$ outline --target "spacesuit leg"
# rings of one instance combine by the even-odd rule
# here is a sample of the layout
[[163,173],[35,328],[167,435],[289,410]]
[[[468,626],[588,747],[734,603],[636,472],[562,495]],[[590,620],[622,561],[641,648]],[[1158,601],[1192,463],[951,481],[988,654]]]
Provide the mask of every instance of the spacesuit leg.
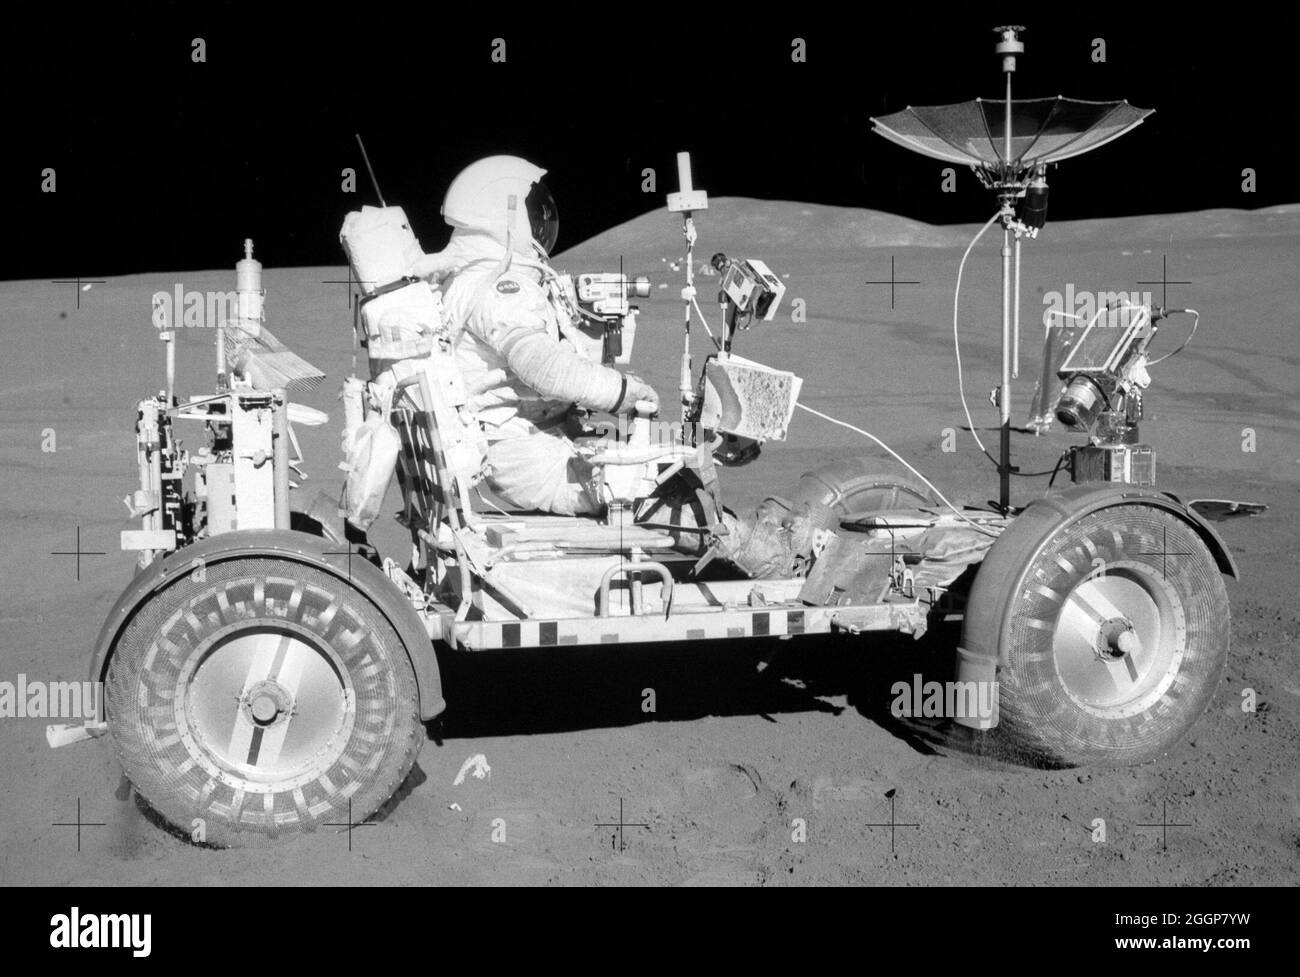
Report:
[[722,511],[717,539],[695,530],[708,524],[704,502],[680,481],[675,481],[663,495],[661,504],[647,515],[646,522],[665,527],[683,527],[672,532],[675,550],[691,556],[701,556],[716,543],[716,554],[731,563],[752,579],[789,577],[794,571],[799,549],[806,534],[806,519],[791,512],[788,504],[776,498],[767,498],[751,516],[738,515],[726,509]]
[[489,445],[487,459],[489,469],[488,484],[504,501],[520,509],[542,511],[562,515],[596,514],[603,508],[589,494],[587,486],[591,476],[590,466],[578,453],[573,442],[557,430],[540,430],[530,425],[528,432],[493,441]]

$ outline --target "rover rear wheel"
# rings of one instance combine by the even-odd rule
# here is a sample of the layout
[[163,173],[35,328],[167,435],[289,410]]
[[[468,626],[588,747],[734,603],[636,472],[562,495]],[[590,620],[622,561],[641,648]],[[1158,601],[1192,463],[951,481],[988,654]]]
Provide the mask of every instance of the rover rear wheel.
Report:
[[222,561],[175,581],[148,600],[128,624],[110,660],[106,681],[107,722],[129,780],[148,804],[170,824],[194,840],[221,846],[254,844],[326,826],[346,826],[371,816],[394,794],[413,765],[423,740],[414,674],[400,637],[360,589],[321,570],[286,560],[259,556]]
[[1007,602],[1001,639],[1008,663],[998,671],[1001,729],[1015,744],[1055,764],[1134,763],[1158,757],[1172,747],[1205,710],[1225,667],[1229,647],[1230,609],[1221,571],[1201,538],[1187,523],[1161,508],[1139,505],[1120,505],[1099,510],[1068,524],[1037,547],[1023,552],[1025,573],[1006,575],[996,598],[976,583],[978,598]]

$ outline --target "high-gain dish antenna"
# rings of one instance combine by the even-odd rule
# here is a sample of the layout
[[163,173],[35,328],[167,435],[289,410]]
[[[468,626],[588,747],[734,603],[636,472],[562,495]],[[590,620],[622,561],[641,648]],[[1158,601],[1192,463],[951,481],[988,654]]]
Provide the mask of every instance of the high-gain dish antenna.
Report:
[[[949,105],[908,108],[887,116],[872,119],[874,131],[896,143],[928,157],[970,166],[984,185],[996,193],[1000,207],[998,217],[1004,229],[1001,382],[996,394],[1001,418],[999,474],[1001,507],[1009,507],[1011,384],[1014,360],[1018,365],[1020,241],[1024,237],[1034,238],[1045,223],[1047,204],[1046,167],[1107,144],[1140,124],[1153,110],[1136,108],[1125,101],[1085,101],[1061,97],[1012,100],[1012,76],[1025,46],[1020,39],[1024,26],[995,27],[1005,81],[1005,99],[981,99]],[[1015,263],[1015,283],[1012,288],[1012,255]]]

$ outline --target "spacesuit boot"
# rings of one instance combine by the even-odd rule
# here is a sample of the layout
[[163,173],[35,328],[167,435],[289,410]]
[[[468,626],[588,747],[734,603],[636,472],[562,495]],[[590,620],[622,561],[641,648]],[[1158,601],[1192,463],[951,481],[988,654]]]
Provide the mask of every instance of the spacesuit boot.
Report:
[[733,517],[726,536],[720,537],[718,543],[719,555],[754,579],[788,578],[795,575],[800,562],[800,518],[791,514],[789,506],[783,500],[769,498],[759,505],[754,515],[749,518]]

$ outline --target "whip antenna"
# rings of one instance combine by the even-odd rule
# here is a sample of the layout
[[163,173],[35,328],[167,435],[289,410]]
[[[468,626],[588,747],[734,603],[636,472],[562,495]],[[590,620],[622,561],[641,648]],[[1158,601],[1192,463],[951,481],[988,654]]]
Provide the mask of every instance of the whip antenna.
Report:
[[359,147],[373,187],[376,191],[381,206],[386,207],[386,203],[360,134],[358,132],[355,137]]

